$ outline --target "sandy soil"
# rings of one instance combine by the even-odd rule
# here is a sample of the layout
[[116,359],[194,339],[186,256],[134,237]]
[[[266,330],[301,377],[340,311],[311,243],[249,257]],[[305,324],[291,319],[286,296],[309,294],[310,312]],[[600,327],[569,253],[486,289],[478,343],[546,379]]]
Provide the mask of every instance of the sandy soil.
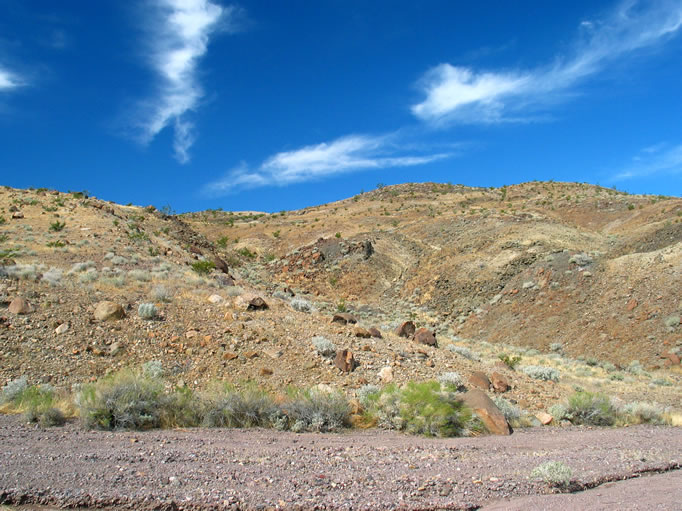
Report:
[[[530,509],[584,507],[582,503],[564,504],[550,500],[532,500],[537,496],[557,492],[543,483],[529,479],[532,469],[546,461],[562,461],[573,470],[571,491],[595,487],[606,500],[607,506],[592,509],[623,509],[622,503],[650,502],[648,509],[673,509],[680,504],[680,468],[682,464],[682,434],[679,428],[642,426],[619,429],[561,428],[534,428],[515,432],[512,436],[451,439],[430,439],[374,430],[336,434],[298,434],[261,430],[196,429],[140,432],[111,432],[83,431],[77,424],[47,430],[24,425],[18,416],[0,416],[0,504],[13,504],[124,509],[435,509],[477,509],[489,505],[494,509]],[[600,484],[659,472],[668,473],[650,477],[646,493],[637,489],[643,480],[633,480],[622,486],[605,487]],[[598,507],[597,494],[587,492],[558,498],[585,498]],[[531,496],[531,500],[513,500]]]

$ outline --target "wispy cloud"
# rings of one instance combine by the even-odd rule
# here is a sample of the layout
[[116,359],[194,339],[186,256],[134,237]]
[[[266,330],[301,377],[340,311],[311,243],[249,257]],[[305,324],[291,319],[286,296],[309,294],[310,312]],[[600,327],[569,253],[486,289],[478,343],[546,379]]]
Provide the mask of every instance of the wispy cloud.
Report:
[[620,4],[607,20],[584,20],[580,25],[580,36],[574,45],[572,54],[567,57],[557,57],[554,62],[546,66],[529,70],[480,71],[444,63],[429,70],[418,83],[425,96],[423,101],[412,106],[412,113],[422,120],[435,123],[461,122],[466,123],[492,123],[519,120],[519,116],[557,99],[585,79],[601,71],[609,62],[641,49],[658,44],[679,33],[682,26],[682,3],[676,0],[647,3],[631,0]]
[[339,138],[331,142],[307,146],[292,151],[280,152],[266,159],[258,168],[251,169],[243,162],[220,180],[210,183],[204,187],[204,192],[209,195],[221,195],[237,189],[276,185],[280,186],[309,181],[353,171],[421,165],[451,156],[453,153],[421,154],[405,154],[397,148],[389,136],[351,135]]
[[18,87],[24,85],[23,80],[16,74],[5,69],[0,66],[0,91],[4,91]]
[[675,146],[670,146],[669,144],[661,143],[641,149],[639,154],[634,157],[632,163],[624,170],[620,172],[613,177],[613,181],[622,181],[637,178],[650,176],[656,174],[682,174],[682,144]]
[[204,93],[197,76],[198,61],[207,52],[210,36],[218,30],[228,31],[232,30],[232,17],[239,9],[235,7],[223,7],[209,0],[155,0],[155,15],[152,23],[151,40],[152,49],[150,63],[161,80],[157,98],[144,104],[138,126],[141,130],[140,140],[144,143],[148,143],[168,125],[173,124],[175,157],[182,163],[186,163],[190,157],[188,152],[195,139],[195,130],[193,122],[187,118],[188,113],[196,109]]

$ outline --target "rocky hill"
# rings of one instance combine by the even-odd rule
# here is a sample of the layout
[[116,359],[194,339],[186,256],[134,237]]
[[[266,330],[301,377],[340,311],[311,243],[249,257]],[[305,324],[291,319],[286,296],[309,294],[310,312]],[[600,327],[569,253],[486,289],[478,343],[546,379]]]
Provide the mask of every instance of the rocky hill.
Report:
[[[495,373],[512,387],[504,395],[530,410],[544,409],[576,388],[598,389],[627,399],[648,400],[679,407],[681,395],[682,307],[682,198],[630,194],[580,183],[533,182],[493,189],[430,183],[387,186],[336,203],[277,213],[209,211],[170,216],[151,207],[122,206],[72,192],[0,189],[0,305],[0,384],[20,376],[65,386],[95,378],[120,367],[160,359],[178,384],[202,385],[211,380],[226,379],[239,384],[251,379],[268,388],[324,383],[350,390],[367,383],[435,378],[446,372],[457,372],[467,381]],[[397,335],[395,329],[408,321],[435,334],[436,345]],[[352,362],[347,364],[320,354],[321,336]],[[533,378],[523,365],[557,370],[558,378]],[[122,319],[105,320],[104,301],[112,302],[110,312]],[[520,357],[516,371],[498,360]],[[352,315],[331,321],[338,311]]]

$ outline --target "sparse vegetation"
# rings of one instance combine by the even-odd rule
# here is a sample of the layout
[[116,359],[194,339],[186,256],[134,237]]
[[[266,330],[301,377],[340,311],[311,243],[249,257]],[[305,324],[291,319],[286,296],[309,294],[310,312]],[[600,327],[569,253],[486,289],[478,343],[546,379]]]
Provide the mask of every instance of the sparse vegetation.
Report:
[[51,223],[48,230],[56,232],[62,231],[65,228],[66,224],[65,222],[56,221],[52,223]]
[[551,486],[562,488],[569,485],[572,475],[572,470],[562,462],[556,461],[549,461],[540,465],[533,470],[530,475],[532,479],[539,479]]
[[193,271],[200,275],[207,275],[215,269],[215,265],[212,261],[208,261],[204,260],[205,261],[197,261],[191,264],[191,267]]
[[336,346],[330,341],[326,338],[322,336],[314,336],[311,341],[317,352],[321,355],[325,357],[330,357],[335,355],[336,351]]
[[522,372],[528,376],[534,379],[542,380],[547,381],[558,381],[560,376],[559,371],[554,368],[534,365],[526,366],[521,368]]
[[143,319],[150,320],[155,319],[158,315],[158,311],[156,307],[153,303],[141,303],[138,307],[138,316]]
[[508,368],[514,370],[521,361],[521,357],[516,355],[512,355],[504,353],[498,354],[498,357]]

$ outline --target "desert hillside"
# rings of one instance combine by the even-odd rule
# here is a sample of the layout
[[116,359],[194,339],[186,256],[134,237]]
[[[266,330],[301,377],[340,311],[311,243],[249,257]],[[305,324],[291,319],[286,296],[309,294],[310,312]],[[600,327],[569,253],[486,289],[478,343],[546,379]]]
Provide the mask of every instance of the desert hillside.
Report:
[[[116,205],[81,193],[2,188],[0,196],[0,384],[22,376],[64,387],[96,378],[121,367],[161,360],[176,384],[198,386],[214,380],[253,381],[270,389],[323,383],[350,391],[368,383],[432,379],[448,372],[458,372],[466,381],[495,373],[511,385],[505,396],[528,410],[543,410],[577,388],[596,389],[627,399],[646,400],[679,407],[681,395],[682,307],[682,198],[630,194],[580,183],[533,182],[493,189],[431,183],[386,186],[331,204],[275,213],[210,211],[173,215],[148,207]],[[349,350],[353,367],[339,367],[319,349],[321,336],[337,350]],[[436,335],[423,340],[398,336],[395,329],[407,321]],[[518,368],[530,365],[556,371],[558,378],[535,378]],[[105,300],[121,307],[110,321],[99,304]],[[499,357],[519,357],[516,371]],[[339,311],[348,315],[332,320]]]

